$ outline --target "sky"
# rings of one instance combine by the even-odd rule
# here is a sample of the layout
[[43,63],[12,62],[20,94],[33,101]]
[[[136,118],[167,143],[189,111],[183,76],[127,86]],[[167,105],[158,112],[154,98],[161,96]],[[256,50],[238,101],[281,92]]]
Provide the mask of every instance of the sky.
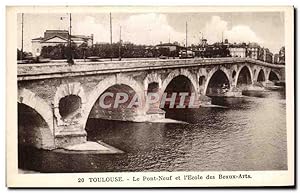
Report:
[[[284,13],[278,12],[200,12],[195,13],[112,13],[112,20],[113,42],[118,42],[120,35],[120,25],[122,41],[128,41],[137,44],[155,45],[161,43],[178,41],[181,45],[185,44],[186,30],[186,21],[187,23],[188,45],[194,44],[198,44],[202,37],[208,40],[208,43],[221,42],[223,33],[223,39],[228,39],[230,43],[251,42],[256,42],[265,47],[270,49],[273,53],[277,53],[284,44]],[[43,36],[44,30],[51,29],[69,30],[69,14],[32,14],[24,13],[24,51],[31,51],[31,39]],[[110,42],[109,13],[90,13],[88,14],[72,14],[72,35],[94,35],[94,42]],[[17,28],[18,32],[18,48],[21,48],[21,14],[18,14]]]

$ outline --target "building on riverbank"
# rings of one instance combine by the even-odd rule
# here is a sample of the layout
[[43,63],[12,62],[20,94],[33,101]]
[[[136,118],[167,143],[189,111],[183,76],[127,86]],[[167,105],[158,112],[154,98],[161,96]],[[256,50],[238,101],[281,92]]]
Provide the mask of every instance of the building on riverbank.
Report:
[[[41,53],[42,48],[46,46],[56,46],[60,44],[67,45],[69,36],[69,31],[65,30],[46,30],[44,33],[44,37],[41,37],[35,38],[31,40],[32,44],[32,55],[35,56],[39,56]],[[89,46],[93,46],[93,34],[89,35],[91,36],[79,35],[71,35],[71,42],[74,43],[78,46],[84,43],[85,43]]]

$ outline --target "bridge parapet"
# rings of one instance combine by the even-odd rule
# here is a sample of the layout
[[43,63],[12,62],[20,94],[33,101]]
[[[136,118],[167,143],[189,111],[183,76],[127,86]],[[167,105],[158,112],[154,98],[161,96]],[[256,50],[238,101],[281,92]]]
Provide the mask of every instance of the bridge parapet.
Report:
[[191,59],[169,59],[163,60],[159,59],[151,60],[143,60],[121,61],[90,62],[79,62],[71,66],[66,63],[59,62],[59,63],[28,64],[22,64],[18,65],[18,80],[42,79],[49,78],[57,78],[67,76],[76,76],[93,74],[112,73],[121,72],[136,71],[140,71],[156,69],[170,68],[183,67],[204,66],[211,65],[230,64],[245,63],[245,62],[273,68],[284,68],[284,65],[276,65],[248,58],[195,58]]

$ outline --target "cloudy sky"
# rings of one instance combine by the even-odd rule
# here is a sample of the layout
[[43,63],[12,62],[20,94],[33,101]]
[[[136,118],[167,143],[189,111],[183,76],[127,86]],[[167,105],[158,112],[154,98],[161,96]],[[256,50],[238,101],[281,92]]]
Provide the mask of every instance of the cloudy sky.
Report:
[[[228,39],[230,43],[249,42],[256,42],[269,49],[273,52],[278,52],[280,47],[284,45],[284,14],[279,12],[265,12],[221,13],[217,12],[209,13],[204,13],[199,13],[112,13],[113,35],[113,42],[119,41],[119,36],[120,26],[122,26],[122,40],[132,42],[138,44],[148,44],[155,45],[161,42],[171,42],[178,41],[181,45],[185,44],[185,23],[188,22],[188,45],[192,44],[198,44],[202,36],[207,39],[210,44],[221,40],[223,31],[223,37]],[[44,31],[48,29],[54,29],[69,30],[69,14],[24,14],[24,51],[31,51],[31,39],[43,36]],[[94,34],[94,42],[110,42],[109,27],[109,13],[98,13],[96,14],[72,14],[72,34],[81,35],[87,35]],[[21,16],[19,13],[18,18],[18,47],[21,48]]]

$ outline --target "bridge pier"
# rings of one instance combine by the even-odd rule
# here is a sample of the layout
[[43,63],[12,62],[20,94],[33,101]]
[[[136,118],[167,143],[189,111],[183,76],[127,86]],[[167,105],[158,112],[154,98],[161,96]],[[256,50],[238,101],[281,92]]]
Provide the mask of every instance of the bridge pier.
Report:
[[[147,104],[146,116],[147,118],[145,119],[150,120],[163,119],[165,118],[165,114],[166,112],[164,110],[160,109],[160,99],[159,101],[153,104]],[[161,100],[161,97],[160,98]]]
[[205,95],[201,94],[199,94],[199,99],[198,100],[199,106],[204,106],[213,104],[210,102],[212,102],[211,98]]
[[143,107],[147,110],[145,110],[145,117],[146,121],[151,121],[165,118],[165,111],[160,108],[160,103],[162,96],[162,82],[161,77],[157,74],[152,73],[148,75],[147,76],[144,81],[144,90],[147,92],[144,92],[146,101],[145,102],[145,106]]
[[234,86],[233,87],[232,86],[226,94],[227,97],[241,97],[242,95],[242,90],[241,90],[238,88]]
[[[230,88],[226,90],[227,89],[217,88],[211,88],[211,90],[210,89],[207,96],[212,97],[240,97],[242,94],[242,90],[243,90],[242,88],[234,87],[230,87]],[[214,91],[211,91],[212,89]]]
[[80,124],[74,124],[70,125],[61,126],[58,128],[62,131],[61,132],[55,133],[54,139],[56,148],[61,148],[66,147],[72,145],[84,143],[87,141],[87,134],[82,125]]

